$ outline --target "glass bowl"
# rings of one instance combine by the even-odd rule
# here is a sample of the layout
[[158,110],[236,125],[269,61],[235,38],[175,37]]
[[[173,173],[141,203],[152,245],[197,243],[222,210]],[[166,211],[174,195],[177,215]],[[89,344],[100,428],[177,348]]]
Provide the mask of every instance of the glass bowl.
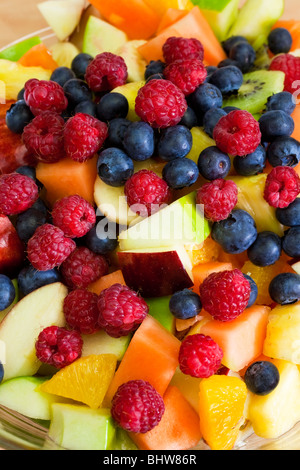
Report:
[[[18,413],[0,405],[0,450],[64,450],[49,438],[48,434],[47,423],[40,422],[32,420]],[[247,428],[242,432],[234,450],[300,450],[300,422],[292,430],[277,439],[263,439],[255,435],[251,428]],[[44,44],[49,46],[58,41],[50,27],[45,27],[19,38],[0,48],[3,49],[31,37],[39,36]],[[299,10],[296,8],[300,0],[286,0],[286,10],[285,15],[288,19],[292,18],[294,19],[300,16]],[[211,450],[204,442],[200,442],[198,446],[192,450]]]

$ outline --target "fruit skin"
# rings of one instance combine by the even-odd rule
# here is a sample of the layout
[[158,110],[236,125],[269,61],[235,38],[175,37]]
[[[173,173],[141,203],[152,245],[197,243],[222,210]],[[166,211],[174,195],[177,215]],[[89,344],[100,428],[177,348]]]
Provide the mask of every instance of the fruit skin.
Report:
[[271,31],[271,32],[268,37],[268,46],[271,52],[275,55],[282,53],[286,53],[290,52],[292,46],[293,40],[291,33],[286,29],[284,28],[276,28]]
[[202,151],[198,159],[198,166],[200,174],[207,180],[211,181],[219,179],[222,179],[227,177],[231,169],[231,161],[227,153],[222,152],[217,146],[213,145],[214,146],[209,146]]
[[296,198],[294,202],[292,202],[287,208],[279,209],[281,208],[276,209],[276,216],[280,223],[285,226],[291,227],[300,225],[300,199]]
[[138,161],[143,161],[148,159],[152,157],[154,153],[155,147],[155,138],[154,131],[148,123],[144,122],[133,122],[126,128],[123,139],[123,144],[126,152],[133,160]]
[[62,88],[58,83],[46,80],[30,79],[25,84],[24,100],[29,107],[33,114],[36,116],[46,111],[51,111],[59,114],[64,111],[67,107],[68,103],[67,99]]
[[10,174],[2,175],[0,179],[0,209],[2,214],[10,216],[19,214],[32,207],[38,198],[38,188],[35,182],[29,177],[15,172]]
[[230,181],[226,181],[222,179],[218,179],[204,185],[197,191],[197,204],[201,204],[204,205],[204,213],[206,218],[213,222],[216,222],[227,219],[237,203],[238,199],[238,189],[236,183]]
[[[1,323],[0,328],[0,339],[5,346],[5,350],[1,354],[1,361],[5,366],[5,371],[4,380],[11,378],[20,376],[35,375],[41,364],[37,359],[35,352],[35,344],[38,334],[45,327],[50,325],[65,326],[65,319],[63,313],[63,301],[67,293],[67,289],[62,283],[54,283],[54,284],[42,287],[28,295],[19,301],[7,315]],[[16,335],[16,331],[20,331],[20,327],[22,331],[22,342]]]
[[281,110],[287,113],[288,114],[292,114],[296,107],[293,96],[291,93],[284,91],[274,94],[275,95],[269,97],[266,105],[266,109],[267,111],[276,110]]
[[21,268],[25,257],[25,247],[23,243],[20,239],[15,228],[8,217],[0,214],[0,234],[1,238],[0,257],[0,273],[5,275],[12,276],[16,275]]
[[239,10],[239,2],[236,0],[229,0],[221,2],[217,2],[216,5],[211,5],[209,1],[205,0],[196,0],[195,4],[199,5],[201,11],[211,26],[220,42],[222,42],[227,36],[230,29],[233,25],[237,19]]
[[223,351],[213,339],[207,336],[200,334],[196,334],[194,335],[189,335],[182,341],[179,353],[179,365],[180,369],[184,374],[199,378],[206,378],[210,377],[216,373],[220,367],[223,356]]
[[[209,137],[213,138],[213,132],[216,125],[219,122],[220,118],[226,115],[226,111],[221,108],[212,108],[206,112],[203,118],[203,126],[206,133]],[[197,125],[197,121],[196,124],[194,125]]]
[[275,390],[268,395],[264,396],[260,396],[250,393],[247,402],[245,409],[245,417],[251,420],[254,431],[258,436],[267,439],[274,439],[278,438],[294,427],[299,420],[300,413],[298,399],[300,381],[300,377],[298,367],[294,364],[285,360],[269,359],[277,368],[280,375],[280,381]]
[[214,85],[206,82],[199,86],[195,91],[189,98],[189,103],[193,110],[194,109],[199,119],[201,120],[206,112],[212,108],[221,108],[223,103],[223,97],[221,91]]
[[70,108],[74,108],[83,101],[89,100],[93,100],[93,95],[91,91],[85,81],[75,77],[70,79],[64,83],[63,88],[65,94],[68,100],[69,106]]
[[82,237],[88,233],[91,228],[96,224],[96,214],[92,205],[79,196],[74,195],[74,196],[67,197],[57,201],[52,210],[52,220],[54,225],[62,229],[66,237],[67,236],[73,238]]
[[51,270],[47,271],[38,271],[31,265],[30,265],[23,268],[18,274],[18,287],[23,295],[25,296],[38,289],[46,285],[61,282],[62,279],[59,271],[55,268]]
[[3,50],[0,54],[0,58],[16,62],[29,50],[34,46],[37,45],[41,43],[41,39],[37,36],[35,36],[35,37],[27,39],[16,44]]
[[259,124],[262,135],[263,142],[272,142],[275,138],[283,136],[287,137],[291,136],[294,130],[295,126],[293,118],[285,112],[280,110],[276,110],[272,111],[269,111],[262,115],[262,116],[259,120]]
[[269,292],[271,297],[273,301],[281,305],[287,305],[292,304],[300,300],[300,276],[295,273],[281,273],[274,278],[271,282],[269,288]]
[[159,157],[166,161],[170,161],[177,158],[181,158],[186,157],[191,150],[192,149],[193,139],[191,131],[184,126],[179,125],[172,127],[168,128],[162,131],[159,138],[158,145],[157,149]]
[[114,54],[108,52],[104,52],[97,55],[89,64],[86,71],[85,79],[90,89],[95,92],[109,91],[125,84],[128,77],[128,72],[126,64],[123,58]]
[[163,47],[163,53],[166,65],[168,65],[178,60],[184,60],[188,59],[192,60],[194,59],[203,61],[204,55],[204,49],[202,43],[197,39],[193,38],[189,39],[181,37],[182,38],[174,37],[169,37],[166,41]]
[[19,100],[14,104],[9,109],[6,114],[6,124],[9,129],[13,132],[18,134],[22,134],[25,126],[33,119],[33,115],[29,108],[23,100]]
[[93,60],[93,56],[87,53],[80,53],[76,55],[72,61],[71,65],[71,69],[74,73],[78,79],[84,80],[86,72],[87,67],[92,60]]
[[267,177],[265,185],[264,193],[264,197],[270,206],[277,208],[284,208],[288,207],[291,203],[295,201],[300,192],[300,179],[298,175],[294,169],[289,167],[279,166],[271,170]]
[[199,177],[199,170],[197,164],[192,160],[188,158],[184,157],[182,158],[178,158],[168,162],[163,170],[163,178],[171,189],[178,190],[186,188],[193,186],[197,181]]
[[282,248],[283,250],[289,257],[294,258],[298,258],[299,254],[298,243],[300,231],[298,226],[292,227],[286,231],[282,242]]
[[193,292],[188,289],[181,290],[183,291],[178,291],[172,295],[169,301],[169,308],[173,316],[178,319],[184,319],[182,320],[193,318],[200,314],[202,309],[202,305],[201,300],[199,295]]
[[276,263],[280,258],[282,250],[282,242],[279,236],[271,232],[260,232],[258,235],[256,240],[252,246],[248,249],[247,253],[250,261],[254,264],[263,267],[272,265]]
[[243,74],[239,68],[235,66],[226,66],[228,67],[223,67],[216,70],[209,78],[209,82],[218,87],[221,91],[225,95],[237,92],[243,83]]
[[245,373],[244,378],[246,384],[248,389],[249,390],[256,395],[265,396],[272,392],[277,386],[279,382],[280,378],[279,372],[277,368],[273,363],[266,361],[258,361],[260,362],[255,362],[249,366]]
[[237,43],[231,48],[229,58],[235,62],[237,66],[244,74],[250,71],[254,64],[256,59],[256,53],[252,45],[247,42],[242,41]]
[[15,298],[16,293],[14,285],[11,279],[8,277],[2,274],[0,274],[0,311],[2,311],[8,308],[13,302]]
[[178,88],[182,90],[186,97],[194,92],[197,88],[199,86],[204,83],[207,77],[207,72],[202,60],[198,59],[188,59],[176,61],[171,63],[165,68],[164,73],[165,78],[175,84]]
[[68,325],[75,329],[81,333],[86,335],[95,333],[99,328],[97,324],[98,316],[98,311],[97,304],[98,296],[95,294],[85,289],[75,289],[68,294],[64,301],[64,312]]
[[98,119],[105,122],[113,119],[122,118],[126,118],[128,114],[129,108],[128,101],[124,95],[117,93],[108,93],[102,97],[97,105],[97,113]]
[[265,148],[261,145],[259,145],[256,150],[252,153],[242,157],[238,156],[234,157],[233,164],[234,168],[239,175],[244,176],[254,176],[263,172],[266,166],[266,161],[267,157]]
[[269,146],[267,150],[267,157],[268,161],[273,167],[280,166],[286,166],[295,167],[299,164],[300,160],[300,144],[295,138],[285,136],[276,138]]
[[51,411],[52,418],[49,430],[49,437],[58,445],[64,449],[75,450],[93,450],[95,451],[111,449],[115,435],[115,426],[109,409],[103,408],[96,410],[91,409],[85,406],[74,404],[56,404],[52,404]]

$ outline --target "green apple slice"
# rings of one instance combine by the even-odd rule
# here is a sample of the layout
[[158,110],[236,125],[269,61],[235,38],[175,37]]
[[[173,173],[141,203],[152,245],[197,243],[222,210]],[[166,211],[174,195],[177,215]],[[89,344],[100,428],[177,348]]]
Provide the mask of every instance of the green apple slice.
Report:
[[4,367],[4,381],[19,376],[32,376],[37,372],[41,364],[36,356],[35,349],[35,344],[38,336],[41,331],[48,326],[56,325],[62,327],[66,325],[65,317],[63,311],[63,302],[68,292],[67,288],[61,283],[55,283],[36,290],[19,301],[7,315],[0,325],[0,359]]
[[227,36],[230,29],[233,25],[237,19],[239,10],[239,0],[192,0],[194,4],[198,5],[202,12],[205,17],[215,33],[220,42],[224,40]]
[[34,419],[49,421],[51,417],[51,404],[57,402],[66,401],[57,396],[39,391],[39,386],[49,379],[45,377],[30,377],[19,377],[8,380],[0,385],[0,404],[25,416]]
[[83,39],[83,44],[82,51],[94,57],[100,53],[107,52],[116,53],[128,40],[127,35],[122,31],[105,21],[95,16],[91,15],[88,20],[86,26]]
[[49,437],[59,446],[67,450],[106,450],[111,449],[114,441],[116,429],[109,410],[103,408],[96,411],[85,406],[66,404],[52,404],[52,417],[49,432]]
[[182,245],[201,244],[209,235],[211,230],[210,225],[204,217],[202,212],[196,204],[196,193],[194,192],[178,200],[149,217],[136,224],[125,231],[121,232],[119,236],[120,250],[125,251],[168,247],[176,245]]
[[0,59],[4,59],[16,62],[28,51],[33,47],[41,43],[41,39],[37,36],[36,36],[32,38],[29,38],[11,46],[1,51],[0,52]]
[[165,296],[163,297],[145,299],[149,307],[149,314],[157,320],[169,331],[173,334],[175,333],[175,318],[172,314],[169,307],[169,303],[172,296]]

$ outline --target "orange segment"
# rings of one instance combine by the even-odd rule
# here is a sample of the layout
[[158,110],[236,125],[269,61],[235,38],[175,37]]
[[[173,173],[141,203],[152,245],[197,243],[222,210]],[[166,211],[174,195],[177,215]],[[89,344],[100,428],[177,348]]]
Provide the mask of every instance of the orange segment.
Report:
[[94,187],[97,174],[97,155],[94,158],[83,163],[80,163],[66,158],[54,164],[39,163],[36,170],[38,180],[44,185],[47,190],[46,198],[51,206],[58,200],[64,197],[77,194],[92,204],[94,204]]
[[43,392],[60,396],[83,403],[94,409],[98,409],[102,404],[105,395],[115,373],[117,362],[116,356],[112,354],[105,354],[101,355],[92,355],[80,358],[59,371],[48,381],[43,383],[40,388]]
[[176,386],[169,386],[164,395],[165,412],[159,424],[152,430],[144,434],[139,433],[135,434],[131,433],[130,435],[132,439],[136,444],[140,450],[188,450],[194,447],[199,443],[201,436],[199,421],[199,416],[182,394]]
[[115,284],[127,285],[126,284],[121,270],[118,270],[114,272],[102,277],[98,280],[88,286],[88,290],[95,293],[99,295],[103,290],[108,288]]
[[59,66],[53,58],[52,54],[48,48],[42,43],[34,46],[21,57],[18,62],[24,66],[39,66],[47,70],[53,71]]
[[200,427],[203,437],[212,450],[232,450],[238,437],[240,427],[242,423],[243,413],[247,395],[247,389],[245,383],[240,379],[236,377],[215,375],[207,379],[203,379],[200,383],[199,404]]

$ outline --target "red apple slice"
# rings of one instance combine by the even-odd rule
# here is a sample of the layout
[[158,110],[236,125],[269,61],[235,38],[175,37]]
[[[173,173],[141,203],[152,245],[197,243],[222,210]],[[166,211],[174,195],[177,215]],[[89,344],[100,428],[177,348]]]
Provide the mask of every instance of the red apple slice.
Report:
[[19,271],[25,258],[25,248],[23,243],[20,239],[14,227],[8,217],[0,214],[0,273],[11,276],[17,275]]
[[118,252],[118,258],[126,284],[146,298],[159,297],[171,295],[177,291],[185,288],[189,288],[193,286],[192,266],[189,256],[183,246],[176,246],[167,248],[132,251]]

